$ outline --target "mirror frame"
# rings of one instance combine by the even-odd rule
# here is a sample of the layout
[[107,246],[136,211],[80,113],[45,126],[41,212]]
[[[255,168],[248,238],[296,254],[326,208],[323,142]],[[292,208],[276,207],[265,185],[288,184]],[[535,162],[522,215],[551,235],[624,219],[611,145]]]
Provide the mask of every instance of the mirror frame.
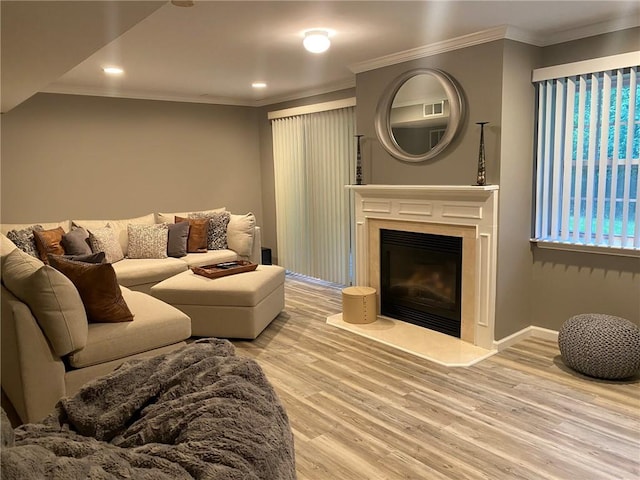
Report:
[[[433,158],[443,151],[455,137],[461,127],[464,114],[464,102],[460,91],[452,77],[440,70],[428,68],[421,68],[407,71],[396,78],[384,91],[377,106],[375,117],[375,129],[378,138],[387,152],[399,160],[416,163],[425,161]],[[393,102],[398,91],[409,79],[422,74],[426,74],[436,78],[440,83],[446,93],[450,107],[449,121],[443,137],[434,147],[423,154],[416,155],[408,153],[399,146],[392,133],[390,122],[390,113]]]

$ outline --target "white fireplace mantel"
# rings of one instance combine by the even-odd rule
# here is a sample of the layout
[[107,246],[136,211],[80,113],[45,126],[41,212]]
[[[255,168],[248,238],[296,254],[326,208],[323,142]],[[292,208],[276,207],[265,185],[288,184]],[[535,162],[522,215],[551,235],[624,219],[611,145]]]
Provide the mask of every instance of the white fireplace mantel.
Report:
[[349,185],[345,187],[355,193],[355,280],[357,285],[379,287],[379,249],[379,227],[457,236],[463,237],[462,339],[487,349],[493,349],[496,288],[496,272],[498,193],[499,187],[495,185],[482,186],[460,185]]

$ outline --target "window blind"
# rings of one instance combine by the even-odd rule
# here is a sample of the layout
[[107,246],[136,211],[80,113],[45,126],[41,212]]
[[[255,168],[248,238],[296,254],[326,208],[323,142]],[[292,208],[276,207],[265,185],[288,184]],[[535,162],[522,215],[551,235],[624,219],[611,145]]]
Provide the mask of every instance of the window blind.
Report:
[[601,71],[540,80],[536,83],[538,96],[536,185],[535,240],[580,245],[640,249],[640,207],[638,209],[640,140],[640,112],[637,77],[638,65]]
[[273,146],[276,206],[276,223],[278,247],[278,263],[289,271],[345,285],[349,284],[350,214],[349,193],[343,186],[349,184],[355,161],[355,107],[348,107],[308,114],[272,119]]

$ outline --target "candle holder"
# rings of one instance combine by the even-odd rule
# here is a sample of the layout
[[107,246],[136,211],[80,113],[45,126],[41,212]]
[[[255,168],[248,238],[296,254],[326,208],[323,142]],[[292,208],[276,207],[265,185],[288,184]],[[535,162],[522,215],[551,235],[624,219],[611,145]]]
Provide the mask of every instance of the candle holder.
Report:
[[362,165],[361,144],[361,140],[362,134],[353,135],[357,138],[357,147],[356,168],[356,172],[355,177],[356,181],[356,185],[363,185]]
[[478,168],[477,173],[476,186],[486,186],[486,167],[484,136],[484,125],[490,122],[476,122],[476,124],[480,125],[480,140],[478,162]]

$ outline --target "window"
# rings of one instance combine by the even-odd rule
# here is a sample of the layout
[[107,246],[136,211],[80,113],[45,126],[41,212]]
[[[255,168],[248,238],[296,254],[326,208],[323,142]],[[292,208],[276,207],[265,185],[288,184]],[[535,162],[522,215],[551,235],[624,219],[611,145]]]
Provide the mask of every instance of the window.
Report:
[[[545,243],[640,251],[639,169],[640,159],[640,89],[637,76],[639,52],[533,71],[537,90],[537,127],[535,241]],[[593,67],[605,67],[596,71]]]

